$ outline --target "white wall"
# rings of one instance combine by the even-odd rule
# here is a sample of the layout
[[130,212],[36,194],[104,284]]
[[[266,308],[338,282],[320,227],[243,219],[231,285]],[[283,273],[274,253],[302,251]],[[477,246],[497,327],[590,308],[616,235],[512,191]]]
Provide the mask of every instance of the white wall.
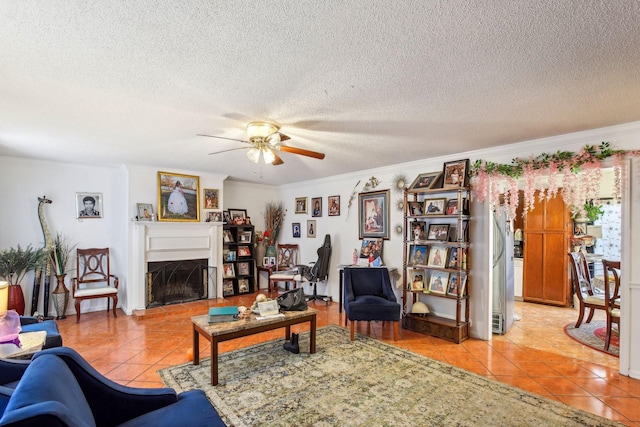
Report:
[[[37,215],[38,197],[45,196],[54,202],[44,206],[44,215],[52,235],[59,231],[80,247],[116,247],[122,244],[123,229],[126,234],[126,217],[122,213],[122,193],[127,190],[122,187],[122,170],[117,168],[90,166],[6,157],[0,157],[0,169],[6,179],[0,180],[0,199],[4,201],[0,216],[0,249],[31,244],[35,247],[44,247],[44,237]],[[103,219],[77,219],[75,195],[76,192],[95,192],[102,193],[103,199],[102,211]],[[31,314],[31,298],[33,283],[33,275],[29,274],[22,285],[26,303],[26,313]],[[125,252],[116,250],[112,259],[112,271],[118,275],[125,271],[124,262]],[[44,289],[41,288],[38,309],[41,313],[43,308]],[[53,305],[50,301],[48,313],[53,314]],[[66,286],[70,288],[69,278]]]
[[257,184],[228,180],[224,181],[224,209],[247,209],[247,214],[251,219],[252,225],[254,225],[256,231],[264,231],[265,227],[264,214],[266,202],[280,200],[278,189],[274,186]]

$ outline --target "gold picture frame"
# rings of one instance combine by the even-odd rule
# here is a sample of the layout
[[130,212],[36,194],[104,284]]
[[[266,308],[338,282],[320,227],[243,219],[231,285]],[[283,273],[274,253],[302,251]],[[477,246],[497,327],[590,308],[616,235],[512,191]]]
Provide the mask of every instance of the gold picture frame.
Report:
[[197,222],[200,220],[200,202],[199,198],[200,190],[198,176],[180,174],[168,172],[158,172],[158,210],[157,215],[158,221]]

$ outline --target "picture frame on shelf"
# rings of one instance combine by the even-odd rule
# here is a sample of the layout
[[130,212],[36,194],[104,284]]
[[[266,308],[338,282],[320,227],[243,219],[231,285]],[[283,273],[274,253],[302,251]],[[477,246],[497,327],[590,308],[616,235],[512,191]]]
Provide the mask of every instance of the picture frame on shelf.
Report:
[[450,225],[448,232],[447,241],[452,242],[456,242],[457,240],[457,225]]
[[103,200],[102,193],[92,193],[84,192],[75,194],[77,219],[97,219],[103,217]]
[[416,201],[409,201],[407,206],[408,210],[408,215],[411,216],[420,216],[424,215],[424,205],[422,202]]
[[219,189],[211,189],[203,188],[203,197],[204,205],[203,209],[219,209]]
[[223,296],[231,296],[235,294],[233,284],[233,280],[229,280],[227,279],[223,281]]
[[223,218],[222,212],[220,211],[208,211],[207,214],[206,222],[222,222]]
[[460,261],[458,255],[458,248],[456,247],[451,247],[449,251],[446,267],[449,268],[458,268],[460,264]]
[[447,286],[449,279],[449,273],[440,271],[432,271],[431,274],[429,284],[429,291],[432,293],[445,295],[446,293]]
[[428,228],[427,236],[427,240],[447,241],[450,224],[430,224]]
[[249,262],[239,262],[238,265],[238,275],[241,276],[247,276],[251,273],[249,273],[250,267]]
[[249,257],[251,256],[251,252],[249,246],[238,246],[238,248],[237,253],[238,257]]
[[448,200],[447,199],[445,211],[446,215],[458,215],[459,211],[458,203],[458,199],[457,198],[453,198]]
[[329,196],[328,199],[328,216],[340,216],[340,197],[341,196],[338,195],[334,196]]
[[427,265],[429,267],[445,268],[447,260],[448,252],[448,247],[444,245],[433,245],[430,247]]
[[409,264],[414,265],[425,265],[427,259],[428,251],[428,245],[423,245],[411,244],[410,247],[410,251]]
[[307,238],[315,238],[316,236],[317,231],[316,226],[316,220],[307,220]]
[[248,293],[250,289],[249,286],[249,281],[247,278],[243,278],[238,280],[238,292],[239,294]]
[[424,206],[423,211],[425,215],[441,215],[445,213],[445,208],[446,198],[432,198],[424,200]]
[[441,170],[436,172],[432,172],[419,174],[408,188],[408,190],[427,189],[434,188],[433,186],[436,184],[442,174]]
[[223,266],[223,278],[236,278],[234,264],[232,263],[224,263]]
[[292,234],[293,238],[300,238],[301,236],[301,224],[299,223],[292,223]]
[[466,187],[468,183],[469,159],[464,159],[462,160],[446,162],[445,161],[443,171],[444,178],[443,183],[443,188],[457,188]]
[[322,215],[322,197],[315,197],[311,199],[312,209],[312,217],[321,217]]
[[235,241],[233,235],[230,230],[224,230],[223,233],[223,243],[235,243]]
[[249,229],[244,231],[240,231],[238,234],[238,243],[251,243],[252,241],[252,233]]
[[359,230],[359,239],[370,238],[374,238],[379,237],[385,239],[389,239],[390,231],[390,209],[389,202],[390,190],[377,191],[358,194]]
[[265,256],[266,257],[263,257],[262,261],[262,265],[266,267],[272,266],[271,265],[269,261],[269,257]]
[[413,221],[409,223],[411,228],[411,232],[410,239],[417,240],[426,240],[427,233],[426,232],[426,221]]
[[458,274],[456,273],[451,273],[449,279],[447,286],[447,295],[456,296],[458,295]]
[[276,264],[276,257],[274,256],[270,256],[269,255],[268,260],[269,265],[275,266]]
[[236,251],[232,250],[224,250],[223,253],[223,260],[227,262],[232,262],[236,260]]
[[380,238],[375,239],[363,239],[359,256],[360,259],[365,259],[370,260],[373,262],[378,259],[380,259],[380,263],[382,262],[383,244],[384,239]]
[[153,209],[153,205],[148,203],[137,203],[138,220],[141,221],[152,221],[153,219],[154,214]]
[[424,292],[425,288],[425,283],[426,271],[423,269],[410,268],[408,271],[408,276],[410,279],[409,288],[411,291]]
[[462,275],[460,286],[460,295],[462,296],[466,296],[466,288],[468,277],[465,273],[464,275]]
[[199,177],[197,176],[173,173],[169,172],[158,172],[158,211],[157,215],[158,221],[199,222],[200,220]]
[[229,217],[231,221],[232,224],[241,225],[245,224],[246,223],[247,215],[247,210],[245,209],[228,209]]
[[307,212],[307,197],[297,197],[295,200],[295,214],[306,214]]

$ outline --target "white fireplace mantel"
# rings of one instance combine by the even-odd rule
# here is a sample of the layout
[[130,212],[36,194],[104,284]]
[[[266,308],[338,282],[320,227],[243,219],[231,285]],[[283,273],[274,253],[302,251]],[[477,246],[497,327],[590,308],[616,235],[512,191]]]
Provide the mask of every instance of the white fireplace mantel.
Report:
[[146,275],[148,262],[184,260],[195,259],[207,259],[209,267],[217,267],[216,271],[215,290],[213,281],[209,281],[208,295],[210,299],[222,294],[222,270],[220,266],[222,250],[222,240],[221,235],[222,223],[214,222],[159,222],[131,221],[129,228],[129,273],[122,308],[129,316],[135,310],[146,308]]

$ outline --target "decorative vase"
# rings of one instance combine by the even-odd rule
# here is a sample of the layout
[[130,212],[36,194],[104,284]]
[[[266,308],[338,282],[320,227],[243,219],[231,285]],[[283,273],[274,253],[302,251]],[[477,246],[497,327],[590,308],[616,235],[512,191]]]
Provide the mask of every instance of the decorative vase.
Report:
[[57,316],[57,319],[65,319],[69,296],[69,291],[66,287],[64,282],[66,275],[62,274],[63,275],[56,275],[57,281],[57,285],[53,292],[53,300]]
[[14,310],[20,315],[24,315],[25,311],[25,304],[24,295],[21,286],[18,284],[9,285],[8,300],[7,310]]
[[264,265],[263,260],[265,256],[266,250],[265,244],[263,242],[259,242],[256,244],[255,251],[255,259],[256,265],[262,266]]

